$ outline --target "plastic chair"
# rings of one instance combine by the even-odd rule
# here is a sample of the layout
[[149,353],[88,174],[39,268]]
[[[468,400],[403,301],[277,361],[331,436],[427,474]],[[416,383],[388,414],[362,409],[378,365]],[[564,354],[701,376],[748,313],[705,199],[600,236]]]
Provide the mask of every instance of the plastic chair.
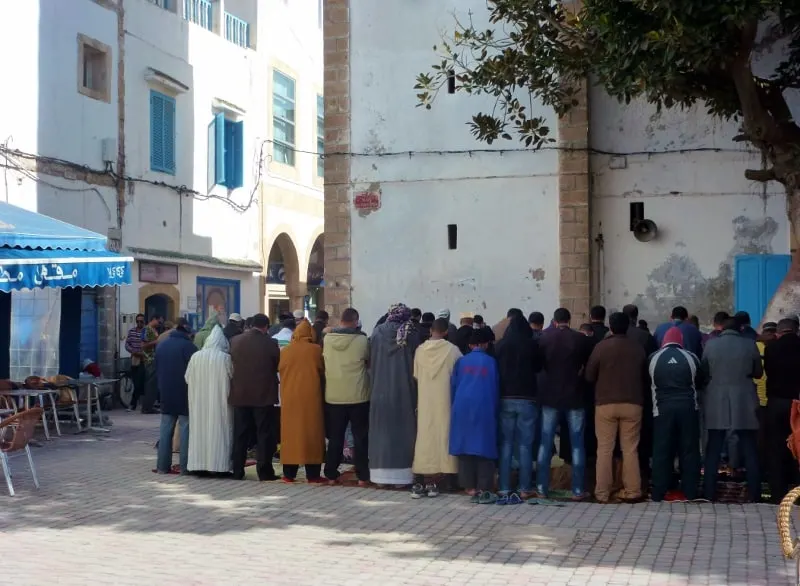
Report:
[[[0,461],[10,495],[14,497],[15,493],[12,482],[10,468],[10,455],[22,451],[26,453],[34,483],[38,490],[39,484],[29,444],[34,433],[35,427],[42,415],[43,409],[35,407],[0,421]],[[11,432],[11,439],[6,439],[7,432]]]

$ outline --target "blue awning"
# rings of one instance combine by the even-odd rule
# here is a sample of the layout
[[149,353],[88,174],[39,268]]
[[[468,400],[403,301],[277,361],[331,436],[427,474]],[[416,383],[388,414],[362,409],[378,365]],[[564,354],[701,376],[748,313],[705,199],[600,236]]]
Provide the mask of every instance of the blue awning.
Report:
[[24,289],[109,286],[130,284],[133,258],[124,256],[104,250],[37,250],[14,248],[0,248],[0,290],[5,292]]
[[87,250],[94,251],[105,251],[107,238],[102,235],[38,213],[32,212],[4,202],[0,202],[0,246],[39,249]]

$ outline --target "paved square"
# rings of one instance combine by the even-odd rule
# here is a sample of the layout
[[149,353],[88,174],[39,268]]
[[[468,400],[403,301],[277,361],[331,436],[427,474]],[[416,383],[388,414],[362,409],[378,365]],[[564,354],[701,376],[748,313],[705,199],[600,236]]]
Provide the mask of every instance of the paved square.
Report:
[[23,457],[11,460],[17,496],[11,498],[0,484],[0,584],[46,584],[217,585],[259,584],[274,585],[577,585],[793,585],[794,565],[782,559],[777,535],[774,506],[656,504],[626,505],[569,504],[563,508],[521,505],[507,507],[470,505],[462,495],[416,500],[403,493],[366,489],[159,476],[153,474],[158,417],[114,413],[114,430],[108,435],[66,435],[35,449],[34,456],[43,488],[35,492]]

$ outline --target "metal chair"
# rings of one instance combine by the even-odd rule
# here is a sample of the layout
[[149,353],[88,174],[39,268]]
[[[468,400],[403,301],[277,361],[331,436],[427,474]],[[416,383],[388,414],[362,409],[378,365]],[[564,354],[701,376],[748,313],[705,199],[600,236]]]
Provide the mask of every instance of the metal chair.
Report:
[[[35,468],[29,443],[33,436],[36,425],[42,416],[43,410],[37,406],[0,421],[0,460],[10,495],[14,496],[15,492],[12,484],[9,457],[16,452],[25,451],[35,486],[39,489],[39,483]],[[5,439],[8,432],[12,433],[10,439]]]

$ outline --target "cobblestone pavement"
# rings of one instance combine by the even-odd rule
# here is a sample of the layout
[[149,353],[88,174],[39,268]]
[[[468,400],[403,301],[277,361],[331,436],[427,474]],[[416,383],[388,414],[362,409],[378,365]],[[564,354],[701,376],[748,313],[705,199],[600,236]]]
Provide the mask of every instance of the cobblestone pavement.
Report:
[[793,567],[780,556],[773,505],[742,506],[667,504],[615,505],[569,504],[563,508],[525,505],[507,507],[470,505],[462,495],[414,501],[405,493],[366,489],[159,476],[154,475],[157,417],[114,413],[115,429],[108,435],[66,435],[34,450],[42,488],[34,491],[24,458],[12,460],[17,497],[8,497],[0,484],[0,583],[7,584],[266,585],[535,585],[756,585],[792,584]]

